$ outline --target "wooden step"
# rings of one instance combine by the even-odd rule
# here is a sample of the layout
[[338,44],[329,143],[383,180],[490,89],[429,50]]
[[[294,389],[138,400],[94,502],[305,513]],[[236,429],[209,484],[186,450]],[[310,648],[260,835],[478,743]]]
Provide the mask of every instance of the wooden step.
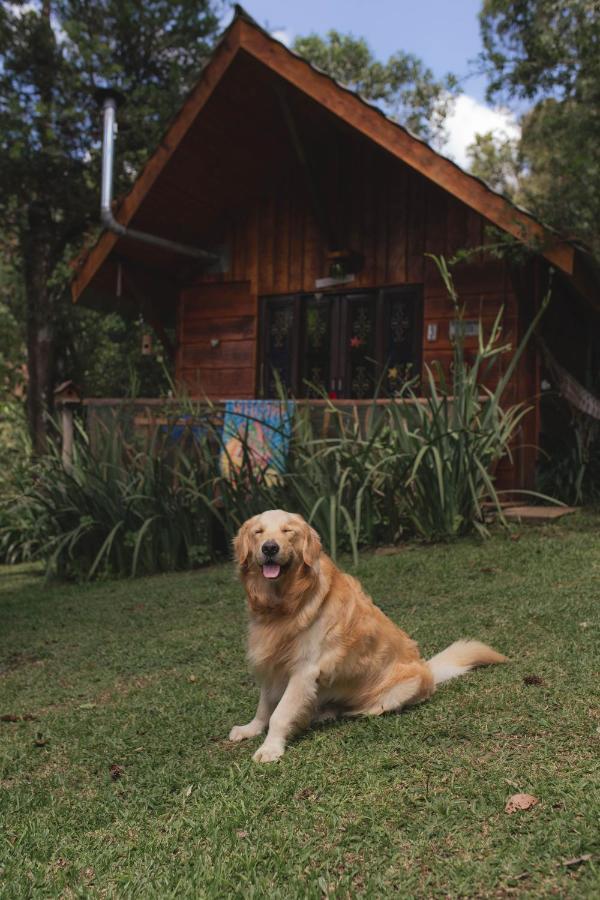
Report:
[[503,510],[504,517],[508,520],[526,521],[533,523],[542,523],[556,520],[572,513],[576,512],[577,508],[573,507],[551,506],[511,506],[510,508]]

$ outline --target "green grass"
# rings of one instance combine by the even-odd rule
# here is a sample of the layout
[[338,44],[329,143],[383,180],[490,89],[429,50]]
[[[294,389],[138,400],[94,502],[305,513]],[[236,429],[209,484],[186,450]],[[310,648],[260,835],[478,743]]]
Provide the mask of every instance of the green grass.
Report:
[[[557,526],[523,530],[518,541],[499,534],[486,544],[471,540],[428,548],[411,544],[395,555],[363,557],[358,575],[382,607],[432,654],[460,636],[481,637],[512,657],[511,665],[477,672],[442,687],[430,702],[399,715],[338,723],[315,728],[292,743],[281,762],[263,767],[250,762],[256,741],[231,746],[225,739],[230,727],[252,717],[257,694],[245,667],[243,594],[228,565],[192,573],[89,585],[45,584],[34,569],[4,568],[0,577],[0,715],[26,717],[14,722],[0,721],[0,893],[2,897],[356,897],[599,897],[599,810],[598,602],[600,598],[600,521],[583,515]],[[503,810],[509,795],[522,790],[540,799],[534,809],[509,816]],[[592,860],[565,867],[565,860],[592,853]],[[525,685],[526,675],[540,676],[543,684]],[[112,765],[122,766],[122,776],[111,780]]]

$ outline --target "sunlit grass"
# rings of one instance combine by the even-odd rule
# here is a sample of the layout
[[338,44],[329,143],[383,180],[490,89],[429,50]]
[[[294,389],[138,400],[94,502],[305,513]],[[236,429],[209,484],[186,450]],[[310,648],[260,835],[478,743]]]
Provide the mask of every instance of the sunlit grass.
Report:
[[[0,722],[1,897],[148,897],[419,897],[598,896],[599,733],[598,676],[598,600],[600,596],[599,519],[581,516],[563,524],[481,542],[468,539],[431,548],[410,544],[394,556],[362,555],[359,577],[387,613],[414,636],[428,656],[459,636],[476,636],[510,655],[511,665],[478,672],[442,687],[429,703],[395,716],[338,723],[314,729],[294,741],[280,763],[260,767],[250,761],[257,742],[233,745],[224,740],[231,726],[251,718],[257,694],[244,662],[244,598],[228,564],[191,573],[79,586],[45,582],[35,570],[5,568],[0,578],[0,715],[18,719]],[[540,798],[532,810],[509,816],[503,811],[507,798],[520,790]],[[566,867],[565,861],[589,854],[593,859]],[[538,676],[542,684],[524,684],[528,675]],[[120,778],[110,778],[114,765],[121,767]]]

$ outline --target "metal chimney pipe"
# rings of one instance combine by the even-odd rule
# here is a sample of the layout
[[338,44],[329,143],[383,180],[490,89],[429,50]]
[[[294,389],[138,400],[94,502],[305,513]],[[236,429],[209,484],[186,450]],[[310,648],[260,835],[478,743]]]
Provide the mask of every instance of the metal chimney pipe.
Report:
[[117,120],[116,113],[118,106],[124,102],[124,98],[116,91],[109,89],[98,89],[95,96],[101,106],[103,114],[102,177],[100,214],[103,225],[109,230],[121,236],[149,244],[212,264],[219,263],[221,259],[217,254],[124,226],[115,219],[112,212],[114,159],[114,147],[117,130]]

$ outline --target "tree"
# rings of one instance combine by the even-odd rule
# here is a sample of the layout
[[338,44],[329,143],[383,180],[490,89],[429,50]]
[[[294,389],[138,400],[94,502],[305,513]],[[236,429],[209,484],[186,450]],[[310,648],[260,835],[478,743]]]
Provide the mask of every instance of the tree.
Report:
[[[518,198],[551,225],[586,242],[600,257],[600,163],[597,149],[600,143],[600,4],[595,0],[485,0],[479,18],[484,48],[481,58],[489,77],[488,99],[503,97],[511,101],[524,101],[534,104],[521,120],[522,136],[512,162],[518,167]],[[489,141],[480,139],[478,146],[472,148],[473,169],[480,174],[493,174],[507,157],[507,145],[492,147]]]
[[457,91],[457,80],[450,73],[440,80],[436,80],[432,72],[414,55],[399,51],[394,54],[385,62],[376,61],[365,39],[342,34],[335,30],[330,30],[325,38],[313,34],[295,39],[293,48],[297,53],[331,76],[368,100],[382,104],[386,112],[423,139],[442,144],[444,137],[444,122],[451,109],[454,96]]
[[23,300],[19,282],[15,275],[14,269],[8,260],[0,257],[0,408],[5,397],[14,398],[23,390],[25,358],[24,330],[23,325]]
[[472,174],[486,181],[489,186],[518,203],[523,171],[523,163],[520,152],[520,142],[516,139],[505,136],[500,136],[493,132],[475,135],[475,141],[467,147],[467,152],[470,162],[470,170]]
[[38,453],[44,450],[46,433],[45,414],[52,406],[52,393],[60,350],[56,338],[57,326],[67,302],[68,259],[73,256],[87,230],[97,227],[99,119],[93,99],[94,88],[109,82],[127,95],[116,184],[125,189],[159,138],[166,123],[197,76],[218,27],[217,0],[93,0],[40,0],[36,2],[22,1],[0,6],[0,211],[3,221],[2,241],[5,258],[14,259],[25,301],[28,381],[28,421],[34,447]]

